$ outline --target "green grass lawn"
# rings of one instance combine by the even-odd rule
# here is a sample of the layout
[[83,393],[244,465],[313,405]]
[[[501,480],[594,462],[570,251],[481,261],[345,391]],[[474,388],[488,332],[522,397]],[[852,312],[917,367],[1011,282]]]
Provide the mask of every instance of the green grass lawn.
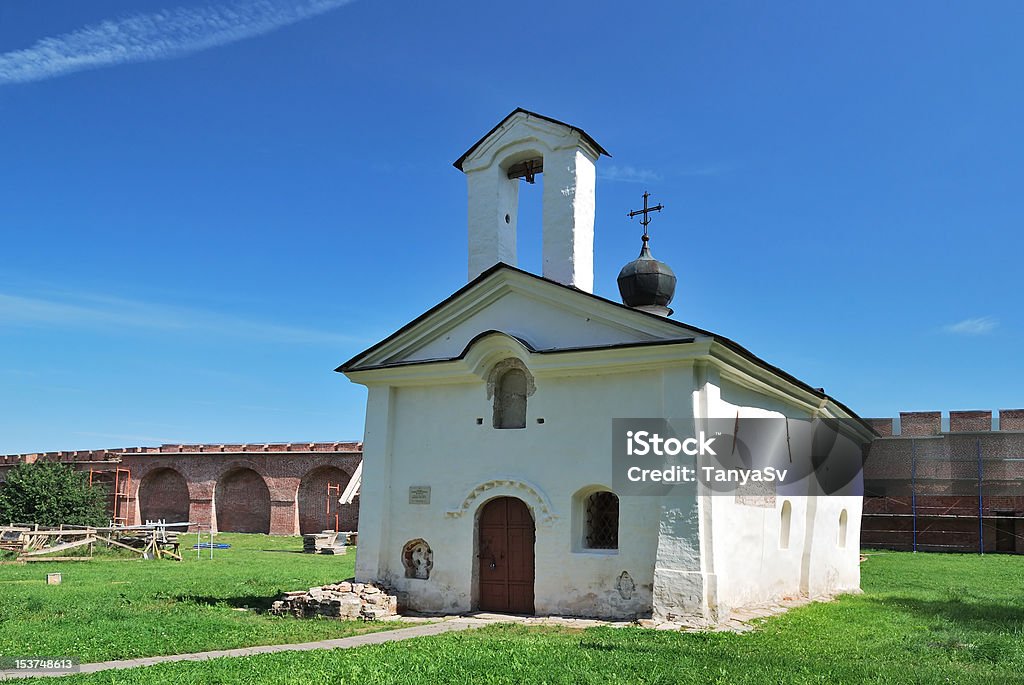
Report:
[[1015,683],[1024,682],[1024,557],[892,553],[871,556],[863,565],[863,595],[842,597],[838,602],[806,606],[760,623],[758,629],[746,634],[713,633],[686,634],[637,629],[602,628],[583,630],[503,626],[350,650],[283,653],[197,663],[183,663],[81,676],[59,681],[74,685],[89,683],[407,683],[456,684],[469,683]]
[[[206,549],[199,561],[194,550],[185,549],[182,562],[106,556],[89,561],[0,564],[0,656],[74,656],[84,662],[334,638],[389,626],[330,620],[304,620],[271,616],[242,608],[266,608],[278,591],[302,589],[352,577],[355,555],[335,556],[301,554],[302,538],[223,534],[216,541],[232,544],[231,550],[215,550],[212,562]],[[62,572],[64,582],[56,587],[44,584],[47,572]],[[195,543],[195,535],[183,535],[183,549]]]

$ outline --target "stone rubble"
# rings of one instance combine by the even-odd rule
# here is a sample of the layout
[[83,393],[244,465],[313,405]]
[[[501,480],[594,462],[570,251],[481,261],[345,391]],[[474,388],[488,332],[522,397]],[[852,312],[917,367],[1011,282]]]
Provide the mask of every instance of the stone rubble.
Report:
[[360,619],[368,621],[388,619],[397,615],[397,596],[388,593],[386,589],[372,584],[357,583],[345,581],[340,583],[311,588],[307,591],[284,592],[281,598],[272,604],[270,613],[276,615],[289,615],[301,618],[325,617],[351,620]]

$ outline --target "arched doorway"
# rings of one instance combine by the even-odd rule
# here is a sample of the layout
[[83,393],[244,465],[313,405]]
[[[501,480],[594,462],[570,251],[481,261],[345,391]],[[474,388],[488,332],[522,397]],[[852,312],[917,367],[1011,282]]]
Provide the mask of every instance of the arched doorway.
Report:
[[163,520],[169,523],[184,522],[189,521],[189,505],[190,501],[187,483],[184,477],[173,468],[159,468],[144,476],[140,484],[138,495],[140,522]]
[[356,522],[350,510],[355,507],[341,507],[337,501],[350,480],[350,476],[339,467],[325,466],[313,470],[302,478],[298,491],[299,531],[303,534],[319,532],[325,530],[356,530]]
[[269,490],[263,478],[250,468],[237,468],[227,473],[218,480],[215,493],[217,528],[221,532],[269,533],[271,512]]
[[534,590],[535,568],[534,558],[535,524],[528,507],[522,500],[511,497],[501,497],[488,501],[481,509],[478,524],[478,554],[479,610],[529,614],[534,613]]

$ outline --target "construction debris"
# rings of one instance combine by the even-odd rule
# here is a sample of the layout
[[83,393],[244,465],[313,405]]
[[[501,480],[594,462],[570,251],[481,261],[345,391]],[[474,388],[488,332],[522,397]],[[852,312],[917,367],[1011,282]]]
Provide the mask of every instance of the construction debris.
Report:
[[285,592],[281,599],[274,602],[270,610],[273,615],[289,615],[301,618],[311,618],[319,616],[351,620],[383,620],[396,615],[398,610],[397,597],[389,593],[387,589],[376,585],[345,581],[340,583],[311,588],[307,591]]
[[[89,557],[96,541],[96,529],[89,527],[57,528],[47,528],[36,526],[0,526],[0,549],[16,553],[18,561],[25,561],[51,553],[89,546]],[[70,557],[76,559],[83,557]]]
[[[178,534],[167,530],[168,525],[161,522],[141,526],[75,527],[8,526],[0,527],[0,549],[17,553],[17,561],[91,560],[94,547],[99,540],[108,547],[114,546],[132,551],[147,559],[158,558],[166,556],[180,561]],[[88,546],[89,556],[62,557],[43,556]]]
[[332,531],[324,531],[320,533],[309,534],[303,535],[303,552],[339,555],[346,555],[348,545],[353,544],[349,541],[354,537],[355,533],[344,531],[340,532]]
[[15,552],[19,553],[23,551],[26,543],[26,533],[30,532],[32,528],[22,527],[7,527],[5,528],[0,528],[0,550]]

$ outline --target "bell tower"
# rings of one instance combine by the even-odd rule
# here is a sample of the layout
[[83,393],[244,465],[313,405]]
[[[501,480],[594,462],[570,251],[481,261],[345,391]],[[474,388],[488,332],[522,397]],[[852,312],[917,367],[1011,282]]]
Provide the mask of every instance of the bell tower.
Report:
[[516,267],[517,211],[520,178],[532,184],[537,174],[545,174],[542,202],[542,249],[544,277],[589,292],[593,291],[593,254],[596,166],[597,158],[608,153],[583,130],[562,122],[519,108],[507,116],[453,164],[467,176],[468,205],[469,281],[500,261]]

